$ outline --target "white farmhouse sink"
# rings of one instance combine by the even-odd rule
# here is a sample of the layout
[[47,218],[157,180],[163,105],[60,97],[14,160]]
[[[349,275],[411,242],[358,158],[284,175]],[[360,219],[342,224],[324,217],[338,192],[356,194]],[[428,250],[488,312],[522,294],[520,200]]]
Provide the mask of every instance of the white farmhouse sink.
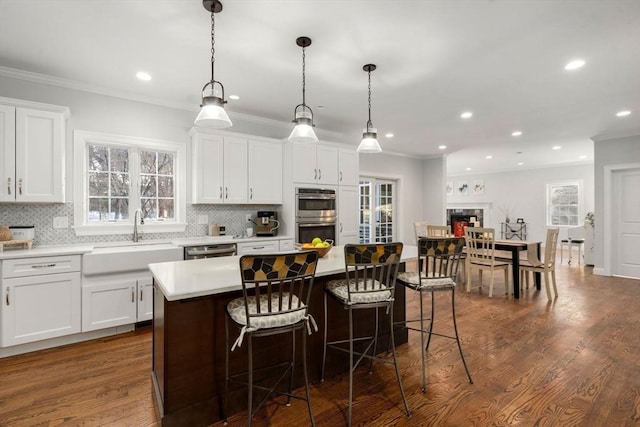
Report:
[[170,243],[124,243],[120,245],[95,247],[92,252],[83,255],[83,263],[82,267],[83,275],[87,275],[106,274],[140,270],[147,270],[148,264],[161,262],[178,261],[183,259],[183,249]]

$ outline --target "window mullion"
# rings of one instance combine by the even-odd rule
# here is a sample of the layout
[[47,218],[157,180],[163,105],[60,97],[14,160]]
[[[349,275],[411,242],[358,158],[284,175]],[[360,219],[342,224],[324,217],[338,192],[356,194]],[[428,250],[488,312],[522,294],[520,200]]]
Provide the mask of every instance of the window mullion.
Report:
[[129,204],[129,216],[132,222],[134,217],[135,212],[137,209],[141,209],[140,194],[140,150],[137,148],[130,148],[129,153],[130,157],[129,170],[130,175]]

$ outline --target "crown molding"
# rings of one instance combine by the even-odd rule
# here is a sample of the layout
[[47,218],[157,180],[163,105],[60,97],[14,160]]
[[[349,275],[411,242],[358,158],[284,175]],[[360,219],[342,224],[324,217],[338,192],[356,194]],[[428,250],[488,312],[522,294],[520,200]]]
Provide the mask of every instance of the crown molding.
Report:
[[[170,102],[160,98],[143,96],[128,91],[124,91],[93,84],[23,70],[0,66],[0,76],[10,78],[36,83],[59,87],[134,101],[175,109],[193,112],[199,112],[199,107],[189,104],[185,104]],[[279,129],[288,134],[292,128],[292,123],[230,111],[228,111],[229,116],[234,120],[267,126],[274,128]],[[324,129],[316,129],[316,133],[326,139],[339,139],[343,137],[342,133],[332,131]]]

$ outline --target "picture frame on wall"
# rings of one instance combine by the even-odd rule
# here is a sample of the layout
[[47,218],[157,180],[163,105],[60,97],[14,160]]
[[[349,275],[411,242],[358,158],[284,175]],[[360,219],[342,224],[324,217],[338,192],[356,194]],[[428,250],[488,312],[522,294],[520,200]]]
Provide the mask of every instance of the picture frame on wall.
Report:
[[462,180],[458,180],[456,184],[456,189],[457,195],[467,195],[469,191],[468,181],[466,179]]
[[472,192],[473,195],[484,195],[485,191],[485,183],[483,179],[477,179],[473,181]]
[[454,185],[453,181],[447,181],[446,186],[446,195],[448,196],[452,196],[454,193]]

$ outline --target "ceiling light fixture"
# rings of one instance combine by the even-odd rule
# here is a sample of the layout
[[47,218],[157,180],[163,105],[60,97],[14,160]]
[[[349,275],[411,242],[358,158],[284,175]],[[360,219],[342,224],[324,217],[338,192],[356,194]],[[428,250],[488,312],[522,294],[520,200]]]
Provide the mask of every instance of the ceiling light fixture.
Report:
[[140,80],[145,81],[149,81],[152,79],[151,75],[145,72],[141,71],[136,73],[136,77]]
[[461,118],[466,119],[470,118],[474,115],[473,114],[472,112],[463,112],[460,116]]
[[445,145],[440,145],[439,144],[438,149],[443,150],[444,150],[448,147]]
[[289,142],[301,142],[308,143],[317,142],[318,139],[313,129],[314,125],[313,120],[313,113],[311,108],[306,105],[305,90],[306,92],[305,59],[305,48],[311,45],[312,41],[309,37],[301,36],[296,39],[296,44],[302,48],[302,104],[298,104],[294,110],[294,118],[293,122],[297,123],[288,138]]
[[626,110],[616,113],[617,118],[618,117],[623,117],[627,116],[631,114],[631,111],[627,110]]
[[585,61],[581,59],[577,59],[570,62],[565,66],[565,70],[573,70],[578,69],[584,66],[586,62]]
[[[203,0],[203,5],[205,9],[211,13],[211,80],[205,84],[202,90],[202,99],[201,110],[194,122],[195,125],[210,128],[221,129],[231,127],[232,123],[224,108],[224,104],[228,101],[224,101],[224,86],[214,78],[215,50],[215,24],[214,15],[222,10],[222,3],[217,0]],[[208,87],[209,87],[209,94],[205,94]],[[219,91],[215,90],[217,84],[219,87]],[[220,92],[221,97],[217,96]]]
[[371,119],[371,72],[376,69],[376,65],[372,64],[365,64],[362,69],[368,73],[368,120],[366,124],[366,129],[363,130],[363,137],[357,149],[357,152],[364,153],[380,153],[382,150],[377,140],[377,129],[373,127]]
[[518,162],[517,165],[520,166],[524,165],[524,163],[522,162]]
[[385,136],[387,138],[393,138],[394,136],[394,134],[392,133],[386,133]]
[[492,155],[489,155],[485,156],[485,159],[491,159],[494,157]]
[[239,100],[241,98],[237,95],[231,95],[230,94],[229,99],[235,100]]
[[522,135],[522,131],[513,131],[511,135],[515,137],[520,136]]
[[553,146],[552,149],[555,150],[559,150],[563,147],[559,146]]

